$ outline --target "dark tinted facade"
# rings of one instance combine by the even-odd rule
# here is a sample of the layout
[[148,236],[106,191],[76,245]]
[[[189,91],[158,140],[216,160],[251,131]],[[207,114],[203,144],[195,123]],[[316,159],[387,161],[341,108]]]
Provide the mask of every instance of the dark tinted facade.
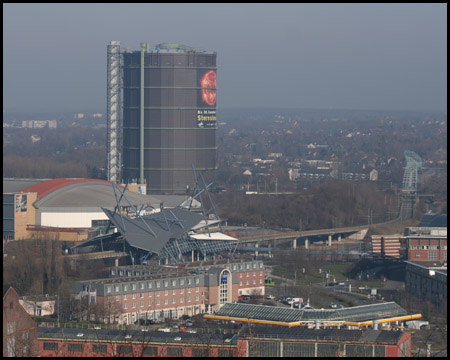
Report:
[[125,181],[145,180],[148,192],[169,193],[185,193],[187,185],[192,189],[194,185],[192,166],[203,173],[208,180],[212,180],[214,174],[216,151],[216,54],[191,50],[177,44],[161,44],[151,50],[147,44],[141,44],[141,51],[124,53],[123,72],[123,177]]

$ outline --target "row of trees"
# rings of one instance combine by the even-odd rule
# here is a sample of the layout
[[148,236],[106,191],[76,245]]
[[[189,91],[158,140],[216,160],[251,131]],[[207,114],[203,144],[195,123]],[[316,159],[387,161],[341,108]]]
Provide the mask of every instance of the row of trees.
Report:
[[265,225],[269,227],[282,227],[300,230],[305,230],[359,225],[386,221],[396,217],[397,205],[397,199],[394,194],[381,193],[373,183],[363,183],[330,181],[313,187],[301,194],[285,195],[246,195],[242,193],[227,192],[214,195],[221,211],[220,215],[228,219],[230,225],[240,225],[244,223],[251,225]]

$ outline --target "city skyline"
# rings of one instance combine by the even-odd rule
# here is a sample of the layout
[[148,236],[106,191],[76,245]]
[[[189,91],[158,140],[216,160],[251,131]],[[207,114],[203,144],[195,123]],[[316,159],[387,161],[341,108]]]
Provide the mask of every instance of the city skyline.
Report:
[[47,110],[106,109],[106,47],[110,40],[118,40],[126,48],[138,48],[140,42],[156,43],[173,42],[217,52],[218,109],[251,107],[392,110],[431,110],[446,111],[447,103],[446,4],[214,4],[4,4],[3,42],[4,62],[3,102],[5,111]]

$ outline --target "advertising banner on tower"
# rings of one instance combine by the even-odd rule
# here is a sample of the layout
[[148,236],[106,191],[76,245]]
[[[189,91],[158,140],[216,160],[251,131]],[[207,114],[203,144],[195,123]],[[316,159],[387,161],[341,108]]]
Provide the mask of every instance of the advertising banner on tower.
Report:
[[216,70],[210,69],[199,69],[197,74],[199,90],[198,92],[197,107],[198,105],[197,114],[197,127],[201,128],[212,127],[216,127],[216,89],[217,85],[216,76]]

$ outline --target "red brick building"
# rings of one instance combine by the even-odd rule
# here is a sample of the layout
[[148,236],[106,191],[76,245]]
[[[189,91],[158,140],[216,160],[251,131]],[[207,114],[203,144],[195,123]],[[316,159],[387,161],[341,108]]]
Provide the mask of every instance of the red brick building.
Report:
[[447,228],[411,227],[405,229],[405,234],[407,249],[407,259],[410,261],[447,261]]
[[404,237],[398,233],[393,235],[372,235],[371,240],[372,238],[372,250],[374,254],[379,254],[385,256],[396,258],[400,258],[400,251],[401,243],[404,242]]
[[275,326],[256,326],[250,331],[244,329],[238,334],[195,334],[179,332],[169,333],[155,331],[151,332],[114,330],[39,328],[39,342],[40,356],[51,357],[73,356],[78,357],[109,357],[113,356],[144,357],[296,357],[411,357],[411,334],[397,331],[330,329],[310,329],[298,327],[290,328]]
[[12,286],[3,285],[3,357],[11,357],[38,356],[37,325],[20,304],[18,295]]
[[[192,316],[203,313],[213,313],[227,302],[237,302],[240,294],[257,294],[264,295],[264,284],[265,278],[264,265],[261,260],[217,260],[183,264],[176,266],[164,266],[152,267],[143,265],[114,267],[110,271],[110,278],[75,282],[72,286],[72,293],[75,298],[80,300],[89,296],[90,310],[96,307],[101,316],[98,320],[111,323],[115,322],[129,324],[135,323],[139,319],[161,320],[169,318],[176,319],[184,315]],[[95,311],[90,311],[91,316],[95,315]]]

